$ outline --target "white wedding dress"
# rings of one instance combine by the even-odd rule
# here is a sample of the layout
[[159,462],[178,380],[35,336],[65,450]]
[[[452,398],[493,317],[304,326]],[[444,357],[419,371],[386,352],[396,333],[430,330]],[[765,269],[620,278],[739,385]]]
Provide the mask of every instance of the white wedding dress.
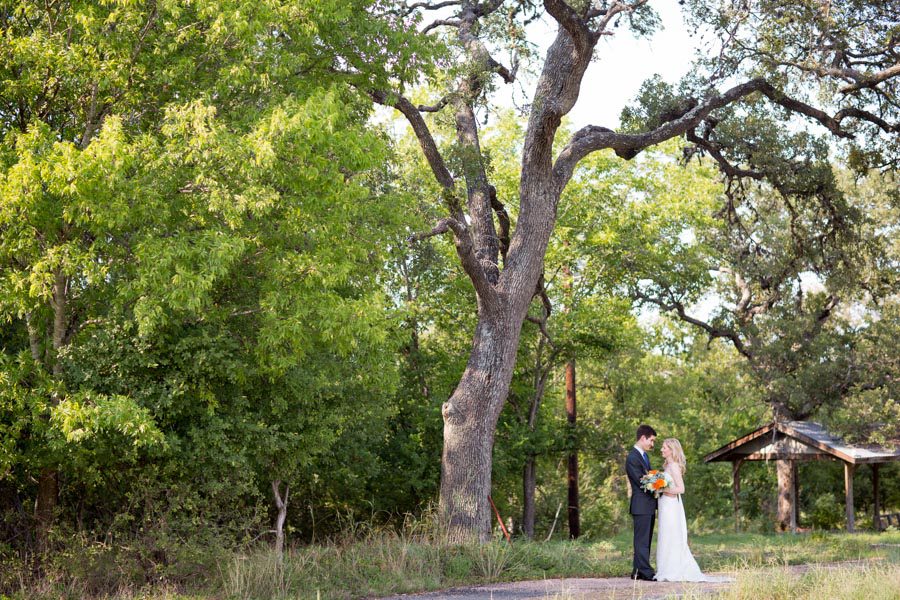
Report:
[[[660,495],[658,503],[658,530],[656,564],[656,581],[723,582],[734,581],[730,578],[709,576],[702,573],[688,546],[686,520],[680,493],[675,497]],[[678,467],[669,466],[665,470],[678,482],[671,470]]]

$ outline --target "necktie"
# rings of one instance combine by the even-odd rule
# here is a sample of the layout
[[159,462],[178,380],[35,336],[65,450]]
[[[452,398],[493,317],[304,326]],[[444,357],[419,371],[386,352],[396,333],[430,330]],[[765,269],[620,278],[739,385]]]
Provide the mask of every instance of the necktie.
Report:
[[650,465],[649,458],[646,453],[642,452],[642,455],[643,459],[648,471],[650,470]]

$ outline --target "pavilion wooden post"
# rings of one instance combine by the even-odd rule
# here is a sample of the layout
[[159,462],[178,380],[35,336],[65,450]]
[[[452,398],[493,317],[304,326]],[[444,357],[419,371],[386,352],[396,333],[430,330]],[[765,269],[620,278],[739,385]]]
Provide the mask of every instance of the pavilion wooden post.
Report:
[[872,471],[873,493],[873,524],[876,532],[881,531],[880,522],[879,488],[879,464],[875,463],[871,463]]
[[791,460],[792,480],[792,501],[791,524],[791,532],[796,533],[799,526],[799,488],[798,465],[796,460]]
[[855,467],[852,463],[844,462],[845,480],[846,521],[848,532],[855,532],[854,512],[855,514],[853,491],[853,478]]
[[732,469],[733,481],[732,486],[734,515],[735,519],[735,531],[740,532],[739,498],[740,490],[740,480],[739,471],[745,459],[741,458],[736,460],[732,461]]

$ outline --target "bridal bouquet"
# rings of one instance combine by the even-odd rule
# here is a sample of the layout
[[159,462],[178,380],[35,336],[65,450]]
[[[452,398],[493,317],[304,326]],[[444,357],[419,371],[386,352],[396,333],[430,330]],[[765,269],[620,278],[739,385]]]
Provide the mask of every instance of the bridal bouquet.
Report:
[[641,478],[640,483],[643,490],[649,493],[653,493],[656,498],[668,487],[672,486],[674,483],[670,475],[663,471],[651,470]]

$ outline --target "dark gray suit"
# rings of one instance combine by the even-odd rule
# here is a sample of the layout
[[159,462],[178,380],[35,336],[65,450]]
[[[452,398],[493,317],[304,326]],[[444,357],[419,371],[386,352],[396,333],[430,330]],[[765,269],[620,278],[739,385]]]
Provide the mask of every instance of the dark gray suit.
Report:
[[632,448],[626,459],[626,471],[632,490],[630,509],[634,524],[633,543],[634,548],[632,578],[636,573],[646,578],[653,578],[655,574],[650,564],[650,549],[657,505],[657,499],[651,494],[641,489],[640,484],[640,479],[649,469],[641,454],[636,448]]

